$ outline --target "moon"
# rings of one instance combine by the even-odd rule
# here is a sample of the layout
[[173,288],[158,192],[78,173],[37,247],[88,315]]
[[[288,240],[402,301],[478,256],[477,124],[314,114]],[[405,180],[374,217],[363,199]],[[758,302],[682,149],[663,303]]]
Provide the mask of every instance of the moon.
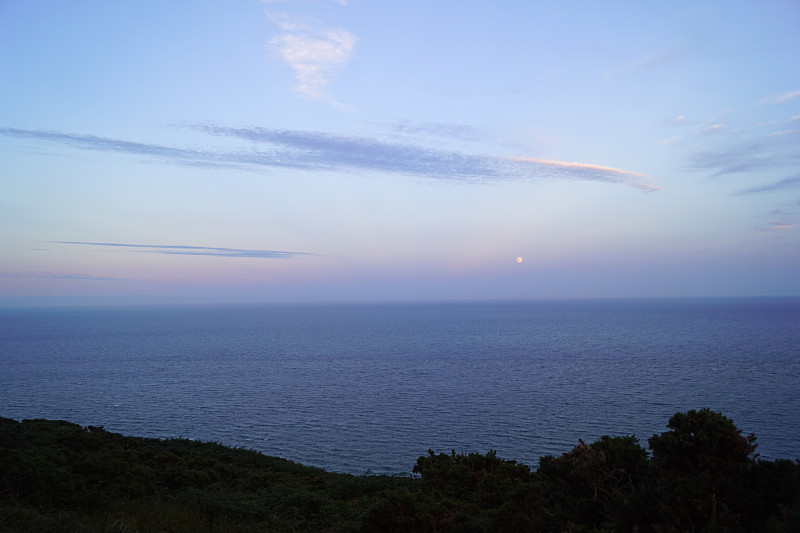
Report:
[[522,263],[523,262],[523,258],[520,256],[519,255],[516,259],[517,264],[518,263]]

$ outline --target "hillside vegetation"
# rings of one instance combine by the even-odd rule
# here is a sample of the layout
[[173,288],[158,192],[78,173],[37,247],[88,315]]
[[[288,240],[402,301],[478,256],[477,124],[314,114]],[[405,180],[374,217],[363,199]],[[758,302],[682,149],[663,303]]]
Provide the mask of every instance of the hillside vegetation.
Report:
[[436,454],[432,451],[419,458],[410,477],[336,474],[247,450],[182,439],[161,440],[122,436],[91,425],[85,428],[65,421],[0,419],[0,531],[208,532],[215,531],[597,531],[800,531],[800,461],[759,461],[755,454],[755,436],[745,436],[724,415],[706,409],[675,414],[668,422],[668,430],[649,439],[649,453],[634,436],[604,437],[590,444],[582,442],[561,456],[544,456],[536,469],[489,453]]

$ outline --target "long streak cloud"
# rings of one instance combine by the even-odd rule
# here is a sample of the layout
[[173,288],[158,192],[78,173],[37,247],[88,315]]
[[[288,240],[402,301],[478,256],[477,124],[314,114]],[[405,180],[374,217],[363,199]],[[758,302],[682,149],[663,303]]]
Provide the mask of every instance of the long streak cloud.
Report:
[[99,281],[119,281],[123,278],[105,277],[95,276],[87,274],[66,272],[36,271],[26,271],[24,272],[18,272],[0,273],[0,278],[23,279],[41,279],[64,280]]
[[770,168],[796,168],[800,161],[800,153],[797,149],[800,138],[800,129],[794,129],[775,132],[732,145],[725,146],[715,149],[699,151],[692,155],[691,160],[692,167],[699,170],[708,170],[713,171],[713,176],[718,176],[760,170]]
[[55,244],[79,245],[109,248],[124,248],[139,252],[173,255],[208,256],[243,258],[286,259],[290,259],[296,256],[312,256],[317,254],[306,252],[265,250],[243,249],[181,245],[161,245],[95,242],[73,241],[51,241]]
[[658,190],[644,174],[588,163],[570,163],[545,159],[501,157],[424,147],[415,144],[395,143],[371,138],[339,135],[322,132],[254,127],[227,127],[215,125],[201,124],[187,126],[212,136],[234,138],[247,143],[239,150],[191,149],[110,138],[92,135],[12,128],[0,128],[0,136],[47,142],[80,149],[142,156],[177,164],[206,167],[235,167],[249,170],[270,169],[292,169],[314,171],[362,172],[400,174],[430,180],[472,183],[549,179],[572,180],[587,180],[625,184],[647,191]]

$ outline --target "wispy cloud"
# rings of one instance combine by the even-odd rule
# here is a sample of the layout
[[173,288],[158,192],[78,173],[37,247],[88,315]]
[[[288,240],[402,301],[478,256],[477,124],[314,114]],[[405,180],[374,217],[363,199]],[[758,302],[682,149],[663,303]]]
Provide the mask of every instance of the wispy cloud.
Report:
[[14,128],[0,128],[0,135],[11,137],[41,141],[46,141],[66,146],[89,150],[120,153],[150,157],[182,164],[196,164],[202,166],[222,166],[232,163],[223,156],[213,152],[179,148],[149,143],[141,143],[86,134],[76,134],[37,130],[29,130]]
[[492,128],[478,127],[472,125],[456,123],[448,123],[404,120],[393,122],[379,122],[373,123],[386,132],[388,137],[395,139],[405,139],[419,143],[461,143],[465,142],[476,143],[485,143],[489,142],[498,146],[512,147],[516,150],[528,147],[535,143],[556,143],[556,139],[553,135],[540,134],[528,135],[524,138],[513,139],[500,133]]
[[108,281],[118,281],[124,278],[104,277],[96,276],[85,274],[65,272],[39,271],[25,271],[23,272],[12,272],[0,273],[0,277],[4,278],[21,279],[43,279],[66,280]]
[[295,89],[306,99],[319,99],[327,97],[326,88],[334,76],[349,62],[357,40],[355,35],[343,29],[318,29],[306,24],[299,24],[292,22],[281,16],[271,15],[272,20],[281,28],[282,33],[272,38],[270,44],[279,56],[294,72],[297,84]]
[[647,175],[635,172],[622,170],[617,168],[593,164],[542,159],[529,157],[509,158],[509,161],[532,165],[542,171],[547,170],[557,173],[564,173],[575,176],[584,176],[584,180],[588,176],[603,176],[604,181],[619,183],[627,183],[643,190],[653,191],[661,189],[646,180]]
[[773,105],[780,104],[792,100],[800,96],[800,90],[794,90],[770,97],[764,100],[764,103]]
[[771,221],[767,224],[758,228],[761,233],[768,233],[786,231],[791,230],[797,227],[797,224],[787,223],[779,219],[776,219]]
[[736,193],[737,195],[761,193],[764,192],[783,191],[796,189],[800,189],[800,174],[788,177],[776,182],[755,187],[743,190]]
[[313,256],[318,254],[305,252],[265,250],[243,249],[181,245],[157,245],[99,242],[69,241],[49,241],[55,244],[79,245],[109,248],[123,248],[138,252],[174,255],[207,256],[242,258],[285,259],[290,259],[296,256]]
[[401,174],[431,180],[471,183],[517,180],[558,179],[577,180],[591,180],[626,184],[645,190],[658,190],[644,174],[589,163],[569,163],[533,158],[504,158],[380,140],[372,138],[340,135],[322,132],[252,127],[229,127],[207,124],[192,124],[185,126],[213,136],[223,136],[246,141],[247,146],[237,151],[188,149],[114,139],[89,135],[9,128],[0,128],[0,135],[49,142],[83,149],[146,156],[176,164],[213,167],[236,167],[248,170],[271,168],[284,168],[312,171],[367,172]]
[[672,46],[655,54],[640,57],[633,61],[623,65],[605,73],[604,77],[608,78],[612,78],[628,72],[634,72],[646,70],[665,64],[671,61],[675,55],[676,46]]
[[658,188],[650,183],[643,174],[596,165],[577,163],[563,163],[555,161],[529,158],[503,158],[422,147],[410,144],[390,143],[370,138],[332,135],[327,133],[259,128],[235,128],[207,125],[197,126],[210,134],[231,136],[259,143],[282,146],[294,153],[302,154],[304,164],[317,166],[322,169],[344,169],[383,172],[397,172],[434,179],[471,182],[548,178],[557,179],[585,179],[628,184],[646,190],[654,190]]
[[715,134],[720,132],[725,128],[724,124],[720,123],[716,123],[714,124],[710,124],[703,127],[700,132],[704,134]]
[[382,125],[392,132],[400,135],[417,137],[421,136],[453,139],[457,140],[476,141],[484,141],[488,138],[497,136],[494,133],[485,129],[463,124],[458,124],[431,122],[421,122],[401,121]]
[[667,120],[667,124],[674,125],[684,125],[689,124],[689,123],[684,115],[679,115],[674,117]]
[[800,130],[796,129],[788,129],[786,130],[782,130],[773,132],[768,134],[768,136],[772,137],[777,136],[794,134],[800,132]]
[[713,149],[705,149],[694,153],[690,158],[691,166],[698,170],[709,170],[713,172],[712,176],[718,176],[767,168],[796,167],[800,162],[800,153],[797,149],[800,144],[800,130],[779,131],[779,135],[769,134]]

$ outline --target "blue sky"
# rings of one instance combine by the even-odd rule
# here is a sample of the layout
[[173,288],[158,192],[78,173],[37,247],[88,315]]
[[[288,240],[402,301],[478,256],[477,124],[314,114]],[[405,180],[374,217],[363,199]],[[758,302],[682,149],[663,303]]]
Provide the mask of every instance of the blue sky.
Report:
[[0,1],[0,299],[0,305],[691,296],[800,295],[800,4],[794,1],[726,2],[381,2],[358,0],[68,2]]

